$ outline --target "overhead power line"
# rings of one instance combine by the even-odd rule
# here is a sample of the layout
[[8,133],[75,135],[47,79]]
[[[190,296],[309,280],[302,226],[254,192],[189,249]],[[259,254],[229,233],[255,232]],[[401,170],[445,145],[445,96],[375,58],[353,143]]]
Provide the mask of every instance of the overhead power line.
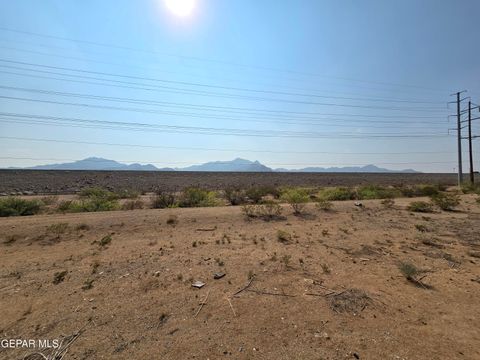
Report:
[[[275,114],[276,117],[282,117],[293,115],[298,119],[298,115],[302,115],[303,120],[304,119],[322,120],[319,118],[311,118],[305,117],[305,115],[320,116],[328,116],[357,117],[370,118],[405,119],[406,115],[376,114],[377,115],[369,114],[335,113],[313,112],[308,112],[285,110],[260,109],[256,108],[232,107],[223,107],[207,105],[187,104],[181,104],[183,105],[200,106],[219,109],[229,109],[247,111],[262,112]],[[36,75],[0,71],[0,73],[6,73],[21,76],[47,79],[78,83],[82,83],[103,86],[151,91],[157,91],[164,92],[166,91],[153,88],[141,87],[124,86],[116,84],[119,81],[107,80],[116,82],[115,84],[101,83],[58,78],[40,76]],[[438,119],[440,116],[414,115],[408,114],[408,119]],[[330,118],[330,120],[355,121],[352,120],[337,118]],[[75,75],[60,74],[60,75],[71,76],[77,76]],[[44,73],[53,73],[48,71],[40,71]],[[78,76],[82,78],[91,78],[89,77]],[[431,122],[431,124],[436,124],[439,122]],[[105,79],[97,79],[101,81]],[[1,68],[4,65],[0,65]]]
[[[323,133],[308,131],[308,132],[269,130],[236,129],[232,128],[224,128],[202,127],[155,124],[113,121],[92,120],[73,118],[47,116],[0,112],[0,116],[9,118],[3,122],[11,122],[38,123],[56,125],[59,123],[69,123],[69,126],[76,126],[94,128],[131,130],[142,131],[170,132],[179,133],[188,133],[208,135],[222,135],[272,138],[276,137],[280,138],[284,137],[301,138],[404,138],[426,138],[449,137],[450,135],[440,133],[432,134],[421,134],[417,133],[413,134],[396,133],[392,134],[378,133]],[[12,117],[14,121],[9,120]]]
[[[25,92],[45,95],[49,95],[79,98],[93,100],[114,102],[127,103],[164,107],[171,108],[169,107],[198,111],[193,113],[189,112],[184,112],[161,110],[155,112],[163,115],[211,119],[251,122],[302,125],[308,125],[332,127],[352,127],[352,125],[345,125],[334,123],[339,120],[333,119],[299,118],[292,119],[273,116],[269,114],[254,112],[245,112],[234,110],[236,109],[225,107],[209,106],[192,104],[165,102],[130,98],[101,96],[97,95],[76,93],[62,92],[48,90],[3,86],[0,85],[0,89]],[[378,125],[370,126],[361,125],[362,128],[382,128],[379,123],[387,123],[397,125],[403,125],[407,121],[399,122],[386,122],[374,121]],[[438,122],[423,122],[415,121],[409,125],[414,125],[418,129],[418,125],[428,124],[428,129],[433,125],[438,125]],[[204,111],[217,112],[227,112],[228,115],[203,113]],[[230,112],[235,115],[238,114],[243,117],[234,117],[228,116]],[[128,108],[132,110],[134,109],[139,111],[144,109],[136,108]],[[151,108],[144,111],[151,112]],[[385,128],[393,128],[396,126],[390,126]],[[318,122],[323,120],[328,122]],[[120,111],[125,108],[119,108]],[[367,123],[370,121],[361,121]]]
[[175,146],[153,145],[137,144],[115,143],[84,141],[72,140],[73,139],[66,140],[22,137],[8,136],[0,136],[0,139],[8,140],[41,142],[73,144],[92,145],[106,146],[127,147],[157,149],[167,149],[193,151],[206,151],[244,153],[262,153],[285,154],[314,154],[337,155],[377,155],[381,156],[390,155],[406,155],[429,154],[451,154],[451,151],[427,151],[405,152],[342,152],[320,151],[295,151],[259,150],[247,149],[217,148],[195,147],[183,147]]
[[[298,104],[353,108],[366,109],[373,109],[397,111],[439,112],[449,110],[446,108],[443,110],[421,107],[401,107],[365,105],[345,104],[299,100],[260,97],[221,93],[216,92],[195,90],[162,85],[156,87],[168,90],[185,92],[203,96],[214,96],[232,98],[241,98],[245,100],[249,100],[271,102],[276,102]],[[40,64],[4,59],[0,59],[0,62],[17,64],[65,71],[70,71],[78,73],[104,76],[117,77],[127,79],[148,81],[165,84],[175,84],[183,86],[199,86],[198,84],[176,81],[137,76],[104,72],[49,65]],[[204,87],[212,88],[214,86],[208,85],[204,85]]]
[[[206,77],[195,73],[184,74],[186,72],[176,72],[168,71],[163,67],[141,65],[123,62],[121,63],[64,55],[65,51],[69,51],[70,49],[62,47],[54,47],[43,44],[35,44],[22,42],[15,40],[16,44],[21,43],[29,45],[38,46],[44,48],[51,48],[62,51],[62,54],[38,51],[2,46],[0,49],[9,50],[19,52],[66,59],[77,61],[100,64],[112,66],[116,66],[149,70],[159,71],[163,73],[178,75],[181,74],[182,76],[187,75],[190,77]],[[361,96],[361,98],[351,98],[359,100],[363,99],[366,101],[397,102],[402,102],[432,104],[445,104],[445,101],[441,101],[410,99],[398,99],[370,97],[364,97],[365,95],[354,94],[336,91],[328,90],[328,93],[334,93],[343,95],[341,98],[345,96]],[[319,92],[325,92],[325,90],[315,89],[310,88],[306,89],[301,89],[294,87],[276,84],[262,84],[256,83],[255,85],[265,86],[277,89],[282,88],[296,91]],[[239,81],[231,79],[217,76],[216,79],[220,79],[223,81],[234,82]],[[371,90],[377,91],[380,89],[371,88]],[[9,41],[5,39],[0,39],[0,41]],[[108,55],[103,53],[102,56]],[[209,80],[213,77],[210,75]]]
[[13,32],[26,35],[53,39],[97,46],[137,52],[171,57],[212,63],[260,70],[265,71],[281,72],[286,73],[304,76],[311,76],[334,79],[338,80],[356,82],[387,86],[411,88],[415,88],[425,90],[439,92],[447,92],[447,90],[441,90],[419,85],[403,84],[387,82],[364,80],[342,77],[329,76],[307,72],[304,72],[293,70],[262,66],[242,64],[234,62],[190,56],[162,53],[155,51],[130,47],[122,45],[104,43],[100,42],[64,37],[21,30],[8,28],[4,27],[0,27],[1,31]]

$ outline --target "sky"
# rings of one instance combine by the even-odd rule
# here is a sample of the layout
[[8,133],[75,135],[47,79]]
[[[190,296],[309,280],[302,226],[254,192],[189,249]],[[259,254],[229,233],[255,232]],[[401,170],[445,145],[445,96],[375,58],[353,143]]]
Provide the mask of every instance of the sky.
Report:
[[[94,156],[125,162],[151,163],[158,167],[178,167],[218,160],[230,160],[238,157],[258,161],[273,168],[287,168],[376,165],[395,170],[410,168],[427,172],[454,172],[457,168],[455,121],[456,107],[452,93],[465,90],[473,103],[480,104],[480,49],[478,45],[480,4],[479,0],[340,0],[176,0],[176,4],[191,1],[195,4],[191,13],[181,16],[169,7],[166,0],[18,0],[0,2],[0,167],[27,166],[76,160]],[[468,171],[467,142],[463,141],[463,170]],[[475,168],[479,166],[479,139],[474,141]],[[473,121],[473,134],[480,134],[479,121]]]

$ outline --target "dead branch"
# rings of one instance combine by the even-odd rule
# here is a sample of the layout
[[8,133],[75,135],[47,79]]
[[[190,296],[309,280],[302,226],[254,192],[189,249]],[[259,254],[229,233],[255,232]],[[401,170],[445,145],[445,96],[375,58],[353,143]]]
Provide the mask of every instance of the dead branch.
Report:
[[205,298],[200,305],[200,307],[199,308],[194,316],[194,317],[198,317],[197,316],[200,312],[208,299],[210,292],[210,290],[209,290]]
[[255,276],[252,276],[250,279],[249,283],[243,288],[239,290],[231,296],[233,297],[244,291],[250,287],[255,278]]
[[232,304],[230,298],[227,297],[227,300],[233,313],[235,317],[237,316]]
[[258,294],[267,295],[281,296],[288,297],[296,297],[296,295],[285,294],[281,293],[274,293],[266,291],[253,289],[246,289],[245,291],[253,292]]

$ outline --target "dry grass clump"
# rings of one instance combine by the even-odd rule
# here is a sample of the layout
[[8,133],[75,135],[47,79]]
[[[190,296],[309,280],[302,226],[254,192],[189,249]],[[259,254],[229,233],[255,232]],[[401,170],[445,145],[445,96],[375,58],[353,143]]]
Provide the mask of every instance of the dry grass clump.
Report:
[[437,194],[432,196],[431,198],[432,202],[436,205],[441,209],[445,211],[453,211],[460,203],[460,199],[458,195],[454,194],[439,193]]
[[66,276],[68,272],[66,271],[62,271],[60,272],[56,272],[54,275],[53,284],[57,285],[58,284],[64,281],[65,277]]
[[53,224],[47,227],[47,233],[50,233],[56,235],[60,235],[65,233],[69,228],[69,224],[67,223],[55,223],[57,224]]
[[160,190],[158,190],[155,197],[152,202],[152,208],[157,209],[169,208],[173,208],[178,207],[178,197],[176,193],[175,192],[171,192]]
[[278,230],[277,233],[277,240],[282,243],[285,244],[291,243],[292,239],[292,235],[286,231],[282,230]]
[[132,210],[143,209],[144,207],[144,203],[142,200],[136,199],[138,200],[129,200],[122,204],[121,209],[124,210]]
[[318,209],[324,211],[331,211],[333,207],[333,203],[328,200],[324,199],[319,199],[316,203],[317,210]]
[[281,215],[283,211],[282,207],[278,204],[272,201],[261,205],[243,205],[242,210],[243,214],[248,218],[246,219],[258,218],[267,221],[277,220],[284,219]]
[[390,209],[394,207],[395,203],[395,201],[393,199],[389,198],[381,200],[381,204],[387,209]]
[[433,212],[433,206],[431,203],[423,201],[413,201],[415,202],[411,202],[407,208],[410,211],[414,212],[429,213]]
[[330,308],[334,311],[338,313],[350,313],[357,314],[363,311],[367,305],[373,302],[371,298],[364,290],[353,288],[329,296],[329,302]]
[[300,215],[304,212],[306,204],[309,202],[310,198],[307,192],[303,189],[299,189],[293,188],[295,189],[288,189],[283,192],[281,196],[281,199],[287,202],[292,207],[294,215]]
[[427,275],[425,275],[421,277],[419,276],[425,271],[423,271],[419,269],[413,264],[409,262],[401,262],[399,265],[399,269],[403,276],[410,282],[417,286],[422,287],[426,289],[432,287],[428,285],[427,285],[422,282],[422,279]]

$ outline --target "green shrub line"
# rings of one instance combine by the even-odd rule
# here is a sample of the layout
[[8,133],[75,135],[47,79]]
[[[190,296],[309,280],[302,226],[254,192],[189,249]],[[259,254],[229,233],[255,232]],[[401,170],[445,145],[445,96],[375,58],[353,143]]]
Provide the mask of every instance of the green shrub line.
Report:
[[[303,212],[307,203],[314,202],[319,210],[330,210],[332,201],[383,199],[385,207],[392,207],[392,199],[402,197],[430,197],[431,201],[428,206],[412,203],[408,210],[431,212],[434,205],[445,211],[452,211],[459,203],[458,195],[444,192],[446,187],[436,184],[424,184],[422,185],[397,185],[393,186],[367,185],[355,187],[326,187],[322,188],[298,187],[252,186],[244,189],[232,187],[221,191],[214,191],[197,187],[189,187],[180,192],[165,191],[161,190],[157,191],[150,204],[143,203],[139,198],[139,192],[128,189],[113,191],[99,187],[91,187],[83,189],[78,193],[78,199],[58,201],[58,197],[44,197],[39,200],[30,200],[17,197],[10,197],[0,198],[0,217],[34,215],[44,211],[56,211],[64,213],[95,212],[99,211],[130,210],[145,208],[160,209],[182,207],[212,207],[226,204],[247,206],[252,205],[267,205],[267,208],[261,207],[248,209],[247,213],[254,213],[256,217],[272,218],[279,215],[279,209],[271,204],[287,203],[291,206],[294,214],[298,215]],[[466,186],[461,189],[463,193],[480,193],[480,186]],[[121,203],[120,199],[128,199]]]

